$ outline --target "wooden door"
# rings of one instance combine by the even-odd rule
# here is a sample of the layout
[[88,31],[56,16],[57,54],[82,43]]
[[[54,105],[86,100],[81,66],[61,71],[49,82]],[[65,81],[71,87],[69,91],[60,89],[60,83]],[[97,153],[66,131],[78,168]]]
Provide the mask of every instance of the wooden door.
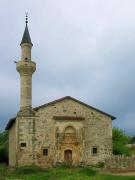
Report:
[[72,161],[72,150],[65,150],[64,153],[64,158],[65,162],[71,163]]

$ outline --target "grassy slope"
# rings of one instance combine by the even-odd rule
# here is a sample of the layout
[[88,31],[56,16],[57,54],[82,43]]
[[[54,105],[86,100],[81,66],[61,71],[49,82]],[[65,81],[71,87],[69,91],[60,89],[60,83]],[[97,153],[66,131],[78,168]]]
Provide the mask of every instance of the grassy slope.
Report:
[[54,168],[46,170],[40,169],[36,167],[26,168],[21,168],[14,170],[8,168],[4,166],[0,165],[0,180],[6,178],[14,180],[16,179],[33,180],[129,180],[135,180],[135,176],[129,177],[120,176],[108,175],[102,175],[88,168]]

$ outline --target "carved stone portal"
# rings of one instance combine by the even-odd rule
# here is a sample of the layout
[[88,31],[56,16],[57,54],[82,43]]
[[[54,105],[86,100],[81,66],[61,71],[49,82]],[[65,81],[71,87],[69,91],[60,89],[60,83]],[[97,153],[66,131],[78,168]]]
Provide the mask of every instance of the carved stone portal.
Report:
[[60,157],[59,157],[62,162],[66,162],[74,164],[78,164],[80,161],[80,146],[78,140],[77,141],[76,129],[71,126],[67,126],[69,127],[66,127],[64,131],[61,135],[61,136],[58,147],[60,153]]

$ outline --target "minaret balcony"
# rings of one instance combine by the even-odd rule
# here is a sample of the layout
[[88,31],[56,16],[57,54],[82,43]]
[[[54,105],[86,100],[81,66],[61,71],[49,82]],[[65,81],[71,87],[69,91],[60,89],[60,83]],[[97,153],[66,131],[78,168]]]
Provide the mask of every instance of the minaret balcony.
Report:
[[22,61],[18,61],[16,64],[16,68],[18,72],[22,75],[31,75],[35,72],[36,68],[36,63],[32,61],[24,60],[20,60]]

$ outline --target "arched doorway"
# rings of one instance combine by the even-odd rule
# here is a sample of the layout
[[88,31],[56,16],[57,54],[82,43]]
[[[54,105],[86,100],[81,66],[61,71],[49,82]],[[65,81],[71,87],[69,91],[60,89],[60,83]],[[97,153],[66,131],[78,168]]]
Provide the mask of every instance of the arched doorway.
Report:
[[67,149],[67,150],[64,151],[64,158],[65,162],[72,163],[72,150]]

